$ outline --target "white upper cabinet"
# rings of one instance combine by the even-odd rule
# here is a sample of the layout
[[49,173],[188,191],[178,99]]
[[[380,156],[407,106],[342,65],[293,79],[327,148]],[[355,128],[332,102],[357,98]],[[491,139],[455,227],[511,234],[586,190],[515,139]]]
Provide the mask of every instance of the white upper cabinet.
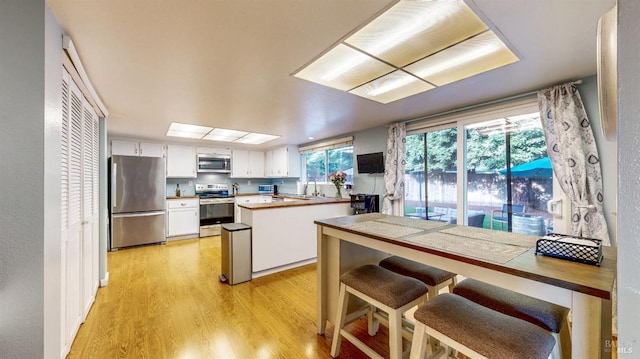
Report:
[[167,177],[172,178],[197,178],[196,148],[192,146],[172,145],[167,145]]
[[246,178],[260,178],[265,176],[264,156],[264,152],[260,151],[232,150],[232,168],[231,177]]
[[164,145],[157,143],[151,143],[131,141],[113,140],[111,143],[111,154],[114,155],[140,156],[147,157],[164,157]]
[[300,156],[296,146],[288,145],[271,150],[266,152],[266,157],[272,159],[267,161],[268,164],[265,170],[267,177],[275,177],[279,178],[288,177],[300,177]]

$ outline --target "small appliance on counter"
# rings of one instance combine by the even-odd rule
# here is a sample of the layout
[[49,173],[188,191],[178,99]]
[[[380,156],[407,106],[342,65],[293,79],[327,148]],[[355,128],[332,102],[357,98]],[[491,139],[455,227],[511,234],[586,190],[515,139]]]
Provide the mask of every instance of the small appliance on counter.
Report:
[[258,185],[258,193],[261,194],[274,194],[274,189],[275,191],[274,185]]
[[273,185],[273,195],[277,195],[279,194],[278,190],[278,186],[277,185]]
[[379,195],[357,194],[350,195],[351,201],[351,208],[353,208],[355,215],[367,213],[379,212]]

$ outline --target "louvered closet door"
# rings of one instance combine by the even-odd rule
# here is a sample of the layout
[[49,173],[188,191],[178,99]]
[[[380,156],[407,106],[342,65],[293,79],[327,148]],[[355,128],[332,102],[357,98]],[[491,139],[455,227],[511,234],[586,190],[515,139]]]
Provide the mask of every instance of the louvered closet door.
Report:
[[62,95],[63,102],[62,111],[61,170],[62,196],[61,200],[62,226],[62,289],[63,297],[61,310],[62,314],[61,342],[63,350],[62,357],[67,354],[80,325],[84,320],[94,300],[98,285],[99,257],[98,243],[99,239],[98,229],[99,149],[99,135],[98,116],[65,70],[63,74]]
[[63,347],[68,351],[82,320],[81,287],[81,253],[82,245],[81,238],[83,234],[82,225],[82,97],[77,96],[80,92],[75,84],[66,73],[63,77],[63,128],[62,152],[66,159],[66,164],[63,159],[62,175],[64,187],[62,193],[67,197],[62,199],[62,212],[64,217],[66,213],[66,221],[63,217],[62,239],[63,287],[63,295],[62,310],[64,311],[63,320],[65,327],[62,331],[63,335]]
[[97,148],[94,137],[94,124],[97,119],[94,110],[85,102],[82,109],[83,120],[82,133],[82,223],[83,235],[81,239],[82,243],[82,248],[81,263],[82,267],[81,274],[82,285],[81,289],[82,293],[82,317],[84,321],[94,300],[93,294],[95,293],[93,278],[93,269],[98,265],[96,257],[94,260],[94,247],[99,246],[94,239],[94,219],[98,217],[95,214],[97,207],[94,201],[98,196],[94,191],[94,183],[97,179],[94,173],[95,163],[94,159]]

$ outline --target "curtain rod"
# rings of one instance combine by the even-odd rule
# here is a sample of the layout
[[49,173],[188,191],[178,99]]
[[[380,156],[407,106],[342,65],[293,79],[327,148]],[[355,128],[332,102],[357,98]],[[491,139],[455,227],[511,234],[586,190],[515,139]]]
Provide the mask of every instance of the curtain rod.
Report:
[[[435,118],[467,111],[490,105],[496,104],[518,99],[530,96],[536,94],[541,90],[536,90],[523,93],[504,98],[493,100],[486,102],[478,104],[471,105],[461,108],[446,111],[413,119],[404,121],[405,125],[406,124],[419,121],[423,121]],[[563,84],[579,85],[584,82],[581,80],[575,80]]]

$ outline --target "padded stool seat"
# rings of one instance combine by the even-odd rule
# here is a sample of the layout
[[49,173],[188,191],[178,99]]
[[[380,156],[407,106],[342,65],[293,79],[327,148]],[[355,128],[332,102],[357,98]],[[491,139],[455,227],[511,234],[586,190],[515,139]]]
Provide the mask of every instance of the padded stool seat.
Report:
[[433,267],[396,256],[391,256],[383,260],[378,264],[382,267],[397,273],[417,279],[430,286],[436,286],[441,283],[445,282],[455,277],[456,274]]
[[479,281],[467,277],[453,288],[453,293],[457,294],[481,305],[507,315],[521,319],[553,333],[556,343],[552,356],[554,358],[562,358],[563,349],[569,356],[571,345],[568,324],[568,317],[569,309],[558,305]]
[[384,304],[389,307],[396,309],[426,294],[428,289],[424,284],[417,280],[409,277],[403,276],[375,265],[365,265],[344,273],[341,277],[341,282],[354,289]]
[[531,358],[548,358],[555,344],[553,336],[547,331],[537,326],[523,320],[497,312],[458,295],[447,293],[435,297],[419,307],[414,316],[417,321],[411,351],[411,359],[423,358],[426,345],[426,335],[432,336],[448,347],[447,351],[453,348],[472,358],[492,358],[496,359]]
[[469,278],[467,278],[456,285],[453,290],[454,293],[484,306],[508,315],[527,321],[551,332],[559,333],[566,321],[569,309],[564,307],[502,288]]
[[389,351],[391,359],[400,359],[402,355],[402,313],[424,301],[428,290],[426,285],[418,280],[398,274],[375,265],[364,265],[342,274],[341,279],[337,316],[335,323],[335,328],[331,351],[331,356],[335,358],[339,354],[341,341],[343,337],[349,341],[372,358],[383,358],[344,328],[349,300],[349,295],[355,295],[369,304],[386,312],[389,319]]

